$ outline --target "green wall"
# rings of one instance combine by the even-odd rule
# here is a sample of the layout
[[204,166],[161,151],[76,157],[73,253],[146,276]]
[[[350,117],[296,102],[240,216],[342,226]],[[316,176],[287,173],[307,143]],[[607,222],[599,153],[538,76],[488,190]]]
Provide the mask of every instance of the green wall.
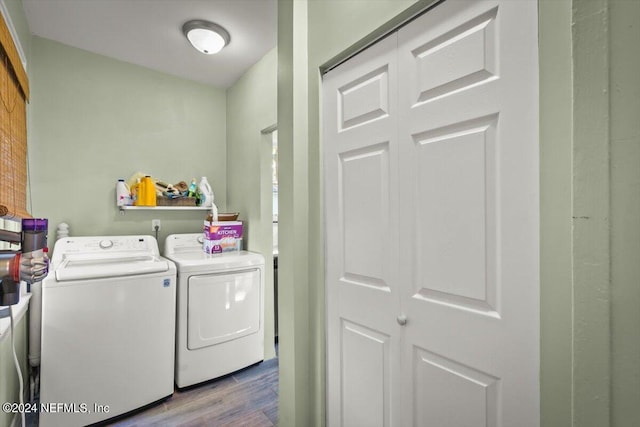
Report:
[[572,426],[572,351],[573,337],[572,314],[572,151],[572,49],[571,30],[572,10],[570,1],[543,0],[539,2],[540,122],[540,210],[540,252],[540,288],[541,380],[540,385],[541,425],[547,427]]
[[540,1],[541,113],[541,320],[541,397],[543,426],[628,427],[640,425],[640,310],[640,166],[640,56],[640,2],[624,0],[602,0],[559,2]]
[[311,278],[308,273],[309,259],[308,195],[309,191],[307,154],[308,148],[306,123],[307,115],[307,17],[307,1],[278,1],[278,134],[279,168],[279,273],[278,277],[280,365],[279,388],[279,426],[307,426],[318,425],[312,418],[310,406],[321,399],[316,394],[316,382],[321,380],[313,369],[311,355],[321,353],[320,349],[309,344],[314,340],[309,325],[311,315],[309,310],[317,304],[310,304],[308,295]]
[[610,66],[609,70],[610,118],[609,122],[611,183],[611,366],[611,420],[614,427],[640,426],[640,224],[640,2],[613,0],[608,4],[609,30]]
[[609,127],[607,13],[607,0],[593,0],[586,2],[574,1],[572,13],[573,83],[572,217],[573,343],[573,424],[582,427],[603,427],[609,425],[611,400],[610,391],[611,290],[610,215],[611,210],[610,201]]
[[32,215],[49,218],[49,242],[53,246],[56,226],[61,222],[69,223],[71,235],[98,235],[151,234],[151,218],[162,219],[159,241],[161,248],[165,237],[170,233],[199,232],[205,213],[201,211],[135,211],[121,215],[115,205],[115,184],[118,178],[126,178],[139,171],[171,183],[206,176],[214,190],[217,204],[223,212],[226,208],[226,98],[225,91],[101,56],[38,37],[33,37],[31,46],[30,77],[32,95],[29,119],[29,159],[30,163]]
[[240,213],[240,219],[247,221],[244,245],[246,249],[264,254],[266,262],[265,269],[265,359],[275,358],[274,335],[274,311],[272,238],[271,181],[271,139],[260,132],[276,124],[277,118],[277,49],[274,48],[239,79],[227,92],[227,204],[230,211]]

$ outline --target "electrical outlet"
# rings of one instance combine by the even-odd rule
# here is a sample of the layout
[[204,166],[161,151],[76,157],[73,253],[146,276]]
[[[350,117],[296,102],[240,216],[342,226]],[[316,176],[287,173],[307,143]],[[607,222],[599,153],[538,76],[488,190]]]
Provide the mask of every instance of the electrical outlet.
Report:
[[152,231],[160,230],[161,228],[161,221],[158,219],[153,219],[152,222]]

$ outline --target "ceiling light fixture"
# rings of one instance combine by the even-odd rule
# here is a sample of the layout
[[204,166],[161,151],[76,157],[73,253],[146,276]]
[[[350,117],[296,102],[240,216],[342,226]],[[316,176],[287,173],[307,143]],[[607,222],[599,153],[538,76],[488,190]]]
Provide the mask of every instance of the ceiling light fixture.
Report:
[[226,46],[230,41],[230,35],[224,28],[212,22],[201,20],[192,20],[185,23],[182,28],[184,34],[195,49],[205,54],[216,54]]

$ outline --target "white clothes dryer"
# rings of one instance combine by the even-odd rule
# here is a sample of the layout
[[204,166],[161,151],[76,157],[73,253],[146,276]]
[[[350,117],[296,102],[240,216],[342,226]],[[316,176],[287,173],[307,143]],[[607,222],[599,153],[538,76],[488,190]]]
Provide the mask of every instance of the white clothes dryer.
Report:
[[223,376],[264,360],[264,257],[260,254],[244,251],[230,252],[219,254],[206,254],[203,250],[203,233],[169,235],[166,239],[164,256],[176,264],[178,275],[177,296],[176,350],[175,383],[181,388]]
[[42,285],[42,330],[40,410],[39,421],[41,427],[58,426],[63,427],[82,426],[103,421],[139,408],[173,394],[175,332],[176,270],[174,263],[160,256],[156,240],[150,236],[114,236],[110,237],[71,237],[59,239],[55,244],[50,270]]

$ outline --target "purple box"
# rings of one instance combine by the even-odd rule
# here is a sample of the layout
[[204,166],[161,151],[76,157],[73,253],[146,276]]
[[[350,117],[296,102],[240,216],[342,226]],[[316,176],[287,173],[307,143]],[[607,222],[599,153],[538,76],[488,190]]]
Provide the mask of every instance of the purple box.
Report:
[[238,251],[242,248],[243,225],[242,221],[235,221],[213,222],[204,221],[204,226],[203,230],[204,234],[203,249],[206,253],[212,254],[225,252]]

